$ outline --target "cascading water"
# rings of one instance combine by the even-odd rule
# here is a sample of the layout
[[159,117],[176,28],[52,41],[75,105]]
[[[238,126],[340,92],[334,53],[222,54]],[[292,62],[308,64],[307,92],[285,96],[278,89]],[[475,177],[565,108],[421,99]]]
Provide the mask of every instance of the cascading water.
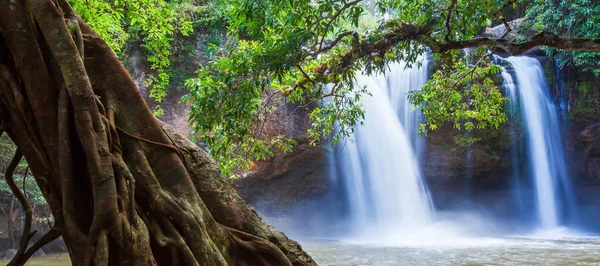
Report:
[[366,112],[363,125],[356,127],[352,141],[339,143],[333,156],[338,166],[338,172],[344,182],[349,207],[351,223],[356,233],[359,229],[376,230],[389,233],[390,229],[396,232],[407,231],[425,226],[431,223],[434,214],[430,199],[421,177],[417,156],[421,153],[423,140],[418,134],[417,128],[422,118],[420,112],[411,112],[409,104],[406,99],[408,91],[422,87],[427,79],[427,66],[425,61],[421,68],[407,68],[402,64],[392,64],[385,75],[359,76],[357,80],[360,86],[366,86],[373,96],[363,96],[362,103]]
[[503,75],[505,79],[504,85],[507,89],[508,95],[513,103],[513,109],[517,108],[514,102],[518,102],[518,108],[520,112],[525,125],[525,132],[528,151],[528,163],[532,178],[538,219],[541,227],[545,229],[555,228],[561,225],[561,213],[565,210],[574,206],[572,193],[570,187],[561,139],[559,122],[556,107],[550,97],[541,64],[536,59],[527,57],[510,57],[506,59],[513,71],[513,77],[505,69]]
[[424,137],[418,134],[418,127],[423,121],[423,117],[422,112],[411,110],[412,106],[408,100],[407,95],[409,91],[419,89],[427,82],[428,78],[427,70],[428,64],[426,59],[420,58],[422,63],[421,68],[417,67],[406,69],[406,65],[400,63],[392,64],[389,71],[383,76],[376,77],[377,81],[385,80],[385,84],[379,84],[381,88],[386,88],[392,108],[397,112],[400,122],[412,145],[412,149],[420,159],[424,148]]
[[[528,210],[527,206],[531,200],[524,194],[531,189],[528,188],[526,183],[521,180],[521,162],[524,152],[524,142],[520,141],[522,136],[522,120],[520,116],[520,104],[518,92],[512,76],[505,68],[502,72],[503,82],[503,86],[506,90],[506,94],[509,98],[509,109],[511,132],[511,143],[514,143],[511,147],[511,158],[513,186],[513,193],[512,197],[515,204],[515,213],[518,217],[525,218],[524,216],[528,215]],[[530,216],[525,219],[530,221]]]

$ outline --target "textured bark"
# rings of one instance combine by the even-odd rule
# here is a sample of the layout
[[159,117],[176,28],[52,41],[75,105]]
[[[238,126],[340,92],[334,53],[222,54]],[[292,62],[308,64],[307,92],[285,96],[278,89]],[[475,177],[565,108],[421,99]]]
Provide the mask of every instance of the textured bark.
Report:
[[5,130],[28,161],[33,174],[55,217],[56,227],[29,249],[22,248],[22,258],[14,265],[21,265],[38,247],[62,234],[74,265],[315,265],[299,245],[265,223],[247,203],[243,201],[225,181],[215,163],[203,151],[181,136],[162,128],[147,106],[134,82],[109,47],[82,21],[76,16],[65,0],[0,0],[0,109]]

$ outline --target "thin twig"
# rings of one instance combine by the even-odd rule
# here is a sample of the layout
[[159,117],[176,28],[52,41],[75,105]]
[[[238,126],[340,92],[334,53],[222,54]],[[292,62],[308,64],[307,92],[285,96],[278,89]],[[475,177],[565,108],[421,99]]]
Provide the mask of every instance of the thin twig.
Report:
[[324,33],[320,41],[318,50],[321,50],[323,46],[323,43],[327,34],[328,29],[330,28],[334,21],[338,19],[340,15],[341,15],[349,8],[363,1],[364,0],[356,0],[345,4],[330,20],[325,28]]
[[516,0],[509,0],[508,2],[503,5],[501,9],[495,12],[494,15],[495,18],[500,20],[504,25],[506,29],[504,34],[502,35],[500,39],[504,39],[512,30],[509,24],[506,19],[502,14],[505,10],[508,7],[516,3]]

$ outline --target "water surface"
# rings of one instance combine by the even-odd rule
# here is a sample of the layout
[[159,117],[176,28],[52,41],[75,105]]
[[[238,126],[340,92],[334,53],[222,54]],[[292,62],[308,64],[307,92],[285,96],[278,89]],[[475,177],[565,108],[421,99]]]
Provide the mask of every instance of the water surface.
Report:
[[463,238],[454,245],[446,243],[438,245],[388,245],[364,244],[340,241],[308,241],[303,243],[303,247],[311,254],[318,264],[324,266],[344,265],[351,266],[374,265],[382,266],[391,265],[512,265],[600,265],[600,238],[565,238],[553,239],[522,237],[512,237],[510,238],[485,238],[468,240]]

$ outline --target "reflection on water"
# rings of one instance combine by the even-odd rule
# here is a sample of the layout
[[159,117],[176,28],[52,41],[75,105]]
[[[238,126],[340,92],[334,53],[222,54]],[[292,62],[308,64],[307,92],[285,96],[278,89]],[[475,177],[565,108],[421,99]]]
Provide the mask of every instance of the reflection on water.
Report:
[[304,248],[310,253],[319,265],[353,265],[357,266],[362,265],[468,265],[600,265],[600,238],[560,238],[556,239],[521,237],[512,237],[508,238],[489,238],[473,239],[470,245],[463,238],[459,245],[439,245],[421,246],[399,245],[390,246],[352,243],[336,241],[309,241],[302,243]]

